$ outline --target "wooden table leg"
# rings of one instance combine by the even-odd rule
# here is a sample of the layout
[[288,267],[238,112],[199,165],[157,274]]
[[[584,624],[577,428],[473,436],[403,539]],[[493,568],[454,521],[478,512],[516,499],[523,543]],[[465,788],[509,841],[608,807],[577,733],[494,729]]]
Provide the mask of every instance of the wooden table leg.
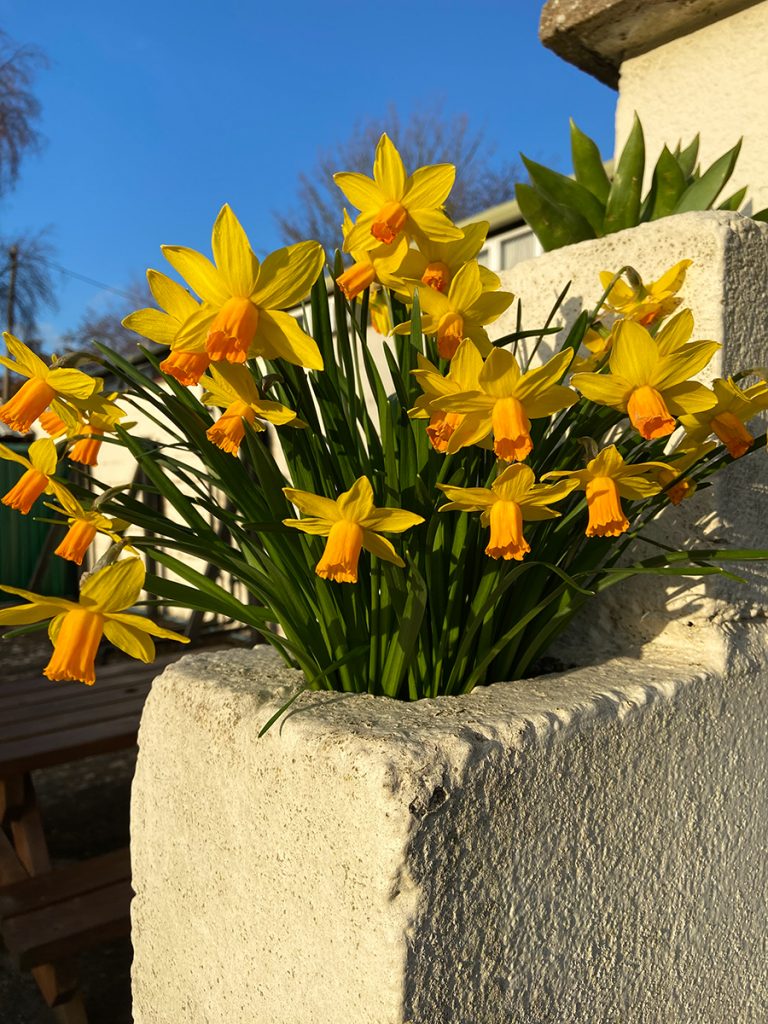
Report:
[[[19,881],[25,877],[46,873],[51,870],[51,862],[43,827],[42,819],[31,776],[27,774],[0,780],[0,884]],[[78,981],[73,963],[68,960],[52,964],[44,964],[31,969],[46,1004],[54,1009],[60,1024],[87,1024],[84,1006],[78,990]],[[11,842],[4,836],[3,827],[10,833]]]

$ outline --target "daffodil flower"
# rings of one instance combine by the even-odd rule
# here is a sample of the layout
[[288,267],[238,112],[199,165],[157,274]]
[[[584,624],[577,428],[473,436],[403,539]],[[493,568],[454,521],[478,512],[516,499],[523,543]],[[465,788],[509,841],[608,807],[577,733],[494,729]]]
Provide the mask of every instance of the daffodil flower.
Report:
[[174,352],[198,352],[201,331],[206,337],[206,352],[212,361],[244,362],[248,358],[261,356],[268,359],[282,358],[291,363],[313,369],[323,369],[322,358],[314,340],[301,329],[295,317],[284,311],[297,305],[305,298],[320,272],[324,262],[323,250],[318,242],[308,241],[275,251],[260,263],[252,251],[246,234],[229,206],[224,205],[213,226],[212,247],[215,264],[196,250],[175,246],[163,246],[162,251],[169,262],[203,301],[203,306],[189,316],[174,339]]
[[93,467],[98,464],[98,456],[103,442],[102,439],[105,433],[114,432],[115,425],[126,417],[126,412],[116,402],[117,392],[107,396],[95,396],[86,403],[76,403],[80,408],[80,421],[75,425],[70,425],[67,431],[70,437],[80,435],[67,455],[70,461]]
[[[605,301],[604,308],[647,327],[652,326],[667,316],[682,302],[677,293],[683,285],[687,269],[693,262],[686,258],[668,270],[657,280],[646,286],[636,274],[634,283],[627,283],[620,279],[614,284]],[[602,271],[599,277],[604,288],[608,288],[615,274],[609,271]]]
[[51,406],[54,412],[61,416],[66,399],[87,399],[102,387],[102,383],[75,368],[51,368],[30,349],[10,333],[6,331],[3,335],[10,358],[0,357],[1,365],[29,379],[10,400],[0,407],[0,420],[17,432],[26,433],[47,407]]
[[[381,244],[370,250],[356,248],[350,252],[354,264],[336,278],[336,284],[350,302],[374,283],[380,283],[383,277],[396,271],[408,252],[408,241],[404,234],[389,245]],[[344,210],[342,230],[345,240],[351,232],[353,225],[348,213]]]
[[609,373],[577,373],[571,379],[571,383],[590,401],[609,406],[627,414],[632,424],[645,439],[652,439],[672,434],[676,425],[675,416],[705,411],[715,405],[715,397],[703,384],[687,379],[705,367],[720,346],[715,342],[699,342],[682,345],[668,352],[660,348],[645,328],[629,319],[619,325],[609,361]]
[[17,463],[25,467],[26,471],[19,480],[2,499],[2,504],[17,510],[24,514],[28,514],[35,502],[43,493],[60,495],[67,492],[65,487],[53,479],[57,464],[57,456],[54,442],[49,438],[39,438],[28,447],[28,459],[0,443],[0,458]]
[[236,456],[245,435],[246,422],[259,432],[266,428],[258,421],[262,420],[278,425],[304,426],[294,411],[279,403],[262,399],[255,382],[247,368],[236,364],[221,363],[210,366],[210,375],[200,379],[201,386],[205,389],[201,399],[204,404],[224,408],[224,413],[207,432],[208,439],[224,451]]
[[407,414],[413,418],[429,418],[427,434],[434,449],[445,454],[452,435],[464,420],[465,414],[435,408],[442,396],[479,391],[479,374],[483,367],[483,358],[470,340],[463,340],[452,360],[448,374],[444,377],[435,366],[419,353],[417,357],[418,369],[411,372],[422,388],[424,394],[417,399],[413,407]]
[[146,308],[133,312],[122,321],[123,327],[157,343],[170,347],[171,351],[160,364],[161,370],[187,386],[195,385],[211,363],[206,349],[206,331],[204,326],[200,327],[196,335],[189,332],[185,351],[175,349],[176,338],[184,324],[200,310],[200,305],[185,288],[167,276],[153,269],[146,271],[149,288],[160,309]]
[[57,556],[81,566],[85,554],[99,532],[108,537],[115,543],[123,541],[120,532],[127,524],[106,516],[95,510],[86,510],[69,492],[61,491],[57,495],[61,508],[52,505],[48,505],[53,511],[65,513],[69,529],[54,552]]
[[377,557],[403,568],[405,564],[392,545],[381,533],[400,533],[424,521],[422,516],[399,509],[374,507],[372,486],[366,477],[359,477],[349,490],[343,493],[335,500],[292,488],[284,488],[283,493],[305,516],[301,519],[283,519],[285,525],[303,532],[328,538],[323,555],[314,570],[322,578],[340,582],[357,583],[359,555],[363,548]]
[[[451,282],[446,295],[431,287],[418,286],[420,307],[422,311],[421,328],[425,335],[436,335],[438,353],[441,358],[452,359],[463,338],[469,338],[483,356],[491,351],[492,346],[484,326],[496,320],[508,307],[515,298],[511,293],[485,290],[478,263],[473,260],[463,265]],[[399,326],[394,331],[399,334],[410,334],[411,326],[410,321]]]
[[768,384],[761,382],[743,390],[731,379],[718,379],[713,382],[713,393],[716,401],[712,407],[703,412],[681,416],[680,421],[686,432],[687,440],[695,445],[714,433],[726,447],[730,456],[735,459],[743,456],[753,446],[754,438],[744,424],[758,413],[768,408]]
[[45,597],[16,588],[0,585],[0,590],[25,598],[30,603],[0,610],[0,625],[20,626],[51,619],[48,632],[54,648],[52,656],[43,672],[52,681],[72,679],[91,685],[95,682],[95,657],[103,634],[117,647],[132,657],[147,663],[154,660],[155,650],[151,636],[188,643],[189,638],[158,626],[143,616],[123,611],[136,603],[144,583],[145,571],[142,561],[137,558],[128,558],[108,566],[90,576],[82,585],[78,602],[55,597]]
[[665,465],[660,465],[655,474],[656,479],[664,490],[671,504],[678,505],[685,499],[689,498],[696,492],[697,484],[695,480],[685,475],[690,468],[701,459],[712,452],[717,446],[715,442],[708,442],[690,447],[684,442],[679,448],[665,455]]
[[[385,267],[380,276],[385,285],[410,302],[415,287],[421,285],[446,294],[453,279],[464,264],[475,260],[485,241],[489,227],[489,222],[476,222],[463,227],[465,237],[447,242],[435,242],[428,239],[419,239],[417,249],[410,248],[394,272]],[[480,277],[484,292],[500,288],[500,278],[486,267],[479,266]]]
[[506,467],[489,488],[475,487],[468,488],[441,484],[437,485],[450,500],[440,507],[439,511],[459,510],[469,512],[481,512],[481,525],[490,527],[490,538],[484,552],[493,559],[522,560],[531,549],[523,534],[523,522],[556,518],[561,514],[548,506],[563,499],[579,485],[576,480],[567,480],[551,485],[535,483],[535,473],[527,466],[518,464]]
[[506,350],[496,347],[487,358],[479,375],[479,390],[439,397],[431,403],[431,407],[464,414],[464,418],[449,438],[446,452],[451,455],[464,447],[480,442],[492,432],[494,451],[499,458],[508,461],[523,461],[533,449],[530,431],[532,419],[548,417],[574,404],[579,399],[574,391],[558,383],[565,373],[573,355],[571,350],[563,350],[542,366],[523,374],[514,355]]
[[334,180],[351,204],[361,211],[354,226],[345,239],[345,251],[370,250],[382,243],[389,246],[403,236],[411,238],[422,235],[434,241],[448,241],[462,237],[462,231],[453,224],[441,208],[454,184],[456,169],[451,163],[420,167],[408,177],[399,153],[387,135],[383,134],[377,146],[373,168],[373,178],[352,171],[334,174]]
[[554,471],[544,474],[542,480],[558,477],[574,481],[578,489],[585,490],[589,514],[586,536],[591,537],[609,537],[618,536],[627,530],[630,524],[621,506],[621,498],[636,500],[647,498],[659,493],[663,486],[657,480],[647,478],[667,468],[663,462],[651,462],[632,464],[626,463],[614,445],[609,445],[587,464],[586,469],[578,471]]

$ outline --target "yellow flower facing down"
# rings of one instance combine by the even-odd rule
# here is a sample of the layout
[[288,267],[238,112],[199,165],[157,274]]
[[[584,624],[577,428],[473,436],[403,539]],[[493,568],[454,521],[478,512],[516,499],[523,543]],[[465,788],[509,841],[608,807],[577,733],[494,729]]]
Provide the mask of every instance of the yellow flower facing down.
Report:
[[535,483],[535,473],[527,466],[518,464],[506,467],[489,488],[479,487],[467,488],[441,484],[437,485],[450,500],[440,507],[439,511],[457,510],[481,513],[482,526],[490,526],[490,538],[484,553],[495,559],[522,560],[531,549],[523,534],[523,522],[556,518],[561,514],[548,506],[563,499],[578,486],[577,480],[565,480],[551,485]]
[[[441,358],[452,359],[463,338],[469,338],[483,355],[487,355],[492,347],[485,326],[495,320],[507,309],[514,299],[512,293],[485,290],[479,266],[475,260],[463,265],[451,282],[446,294],[430,287],[418,286],[419,301],[422,313],[421,326],[424,334],[436,336],[438,353]],[[412,326],[410,321],[396,327],[395,332],[399,334],[409,334]]]
[[[488,222],[477,222],[464,227],[464,237],[449,242],[434,242],[428,239],[419,239],[418,249],[410,248],[394,271],[387,267],[383,268],[380,278],[385,285],[410,302],[415,288],[421,285],[446,294],[452,281],[463,265],[476,259],[485,241],[489,227]],[[478,265],[483,291],[493,291],[500,287],[500,278],[487,268]]]
[[[384,277],[395,272],[408,252],[408,241],[404,234],[397,240],[389,245],[381,244],[370,250],[356,248],[350,252],[354,264],[335,279],[336,283],[347,299],[351,301],[373,284],[380,283]],[[343,222],[343,233],[345,241],[352,231],[353,225],[348,213],[344,209]]]
[[126,417],[126,412],[116,403],[117,392],[107,396],[95,395],[85,402],[73,402],[74,410],[68,410],[67,434],[71,438],[75,438],[75,442],[68,454],[69,461],[93,467],[98,464],[98,456],[102,443],[102,439],[105,433],[114,432],[115,425]]
[[255,382],[247,368],[240,365],[223,363],[211,365],[210,375],[201,378],[200,384],[205,389],[201,399],[204,404],[224,408],[222,415],[207,432],[208,439],[224,451],[236,456],[244,437],[247,423],[259,432],[266,429],[260,421],[265,421],[277,425],[305,426],[294,411],[279,403],[262,399]]
[[155,650],[151,636],[188,643],[188,638],[158,626],[143,616],[123,611],[138,602],[145,578],[144,564],[137,558],[128,558],[108,566],[90,576],[82,585],[79,602],[53,597],[45,597],[16,588],[0,586],[0,590],[22,597],[30,603],[0,610],[0,625],[21,626],[51,619],[48,632],[54,648],[52,656],[43,672],[52,681],[72,679],[91,685],[95,682],[95,657],[103,634],[114,645],[132,657],[147,663],[155,659]]
[[680,422],[686,431],[687,441],[697,445],[714,433],[726,447],[730,456],[735,459],[744,455],[753,446],[754,438],[744,425],[758,413],[768,408],[768,384],[762,381],[743,390],[731,379],[716,379],[713,383],[714,405],[706,411],[680,417]]
[[677,505],[694,494],[697,487],[696,481],[685,475],[690,468],[701,459],[712,452],[717,446],[714,441],[688,447],[685,443],[678,448],[665,456],[666,464],[659,467],[656,472],[656,478],[672,504]]
[[292,488],[282,489],[288,500],[302,512],[303,519],[283,519],[286,526],[311,534],[327,537],[326,548],[314,571],[322,578],[340,582],[357,583],[359,555],[363,548],[377,557],[402,568],[405,564],[392,545],[381,533],[401,533],[424,521],[423,517],[404,510],[375,507],[370,481],[365,477],[359,477],[350,489],[335,500]]
[[121,542],[120,532],[125,528],[126,524],[106,516],[95,510],[86,510],[69,492],[57,493],[61,508],[52,505],[48,505],[53,511],[62,512],[67,517],[68,531],[53,553],[80,566],[88,549],[99,533],[109,537],[114,543]]
[[54,442],[49,438],[39,438],[28,447],[28,459],[0,443],[0,458],[17,463],[25,467],[26,471],[20,479],[2,499],[2,504],[17,510],[23,514],[28,514],[37,499],[43,494],[68,495],[66,488],[53,479],[57,465],[57,456]]
[[[647,327],[651,327],[674,311],[682,300],[676,295],[684,283],[686,272],[692,261],[687,259],[679,262],[668,270],[657,280],[646,286],[638,276],[634,282],[626,282],[620,279],[615,283],[605,300],[604,308]],[[599,274],[602,287],[607,289],[615,275],[611,271],[604,271]]]
[[705,367],[720,346],[715,342],[699,342],[681,345],[669,351],[659,347],[645,328],[629,319],[619,324],[609,360],[609,373],[576,373],[570,382],[590,401],[609,406],[627,414],[632,424],[646,440],[670,435],[675,428],[677,416],[705,411],[715,404],[714,395],[702,384],[688,379]]
[[51,368],[29,348],[7,331],[3,335],[10,358],[0,357],[1,365],[29,379],[10,400],[0,407],[0,420],[16,431],[26,433],[43,412],[50,406],[55,414],[63,416],[66,401],[73,399],[87,399],[101,389],[103,383],[74,368]]
[[483,358],[469,339],[462,341],[452,361],[447,375],[443,376],[438,369],[421,354],[417,355],[418,369],[411,372],[425,393],[416,400],[412,409],[407,414],[413,418],[428,418],[427,435],[434,449],[445,454],[452,435],[464,420],[465,414],[436,408],[441,397],[480,389],[479,376],[483,366]]
[[478,376],[479,390],[441,397],[432,402],[430,407],[464,414],[464,418],[450,436],[446,450],[450,455],[464,447],[478,443],[492,433],[494,451],[499,458],[508,461],[523,461],[534,448],[530,434],[531,420],[548,417],[574,404],[579,399],[574,391],[559,384],[573,356],[572,350],[563,350],[542,366],[522,374],[514,354],[496,347],[487,358]]
[[351,204],[361,211],[353,227],[345,238],[345,251],[370,250],[381,244],[390,245],[403,237],[411,238],[424,236],[438,242],[462,238],[463,232],[452,223],[442,208],[454,183],[456,170],[452,164],[424,166],[407,175],[400,154],[387,135],[383,134],[377,145],[373,168],[373,178],[352,171],[334,174],[334,180]]
[[659,471],[669,468],[662,462],[652,462],[632,464],[626,463],[614,445],[609,445],[587,464],[583,471],[554,471],[544,474],[542,481],[556,477],[575,481],[575,486],[585,491],[589,514],[586,536],[591,537],[617,537],[628,529],[630,524],[621,505],[621,499],[640,500],[657,494],[663,487],[656,479],[649,479],[649,475],[656,475]]
[[174,339],[174,353],[199,352],[201,332],[205,337],[205,350],[212,361],[244,362],[248,358],[282,359],[294,364],[317,370],[324,368],[322,358],[314,340],[301,329],[296,318],[284,310],[297,306],[307,295],[322,269],[325,254],[318,242],[308,241],[277,250],[260,263],[253,252],[246,234],[229,206],[225,205],[217,217],[212,232],[212,248],[215,264],[196,250],[175,246],[163,246],[162,251],[169,262],[203,301],[203,306],[185,321]]
[[175,350],[176,339],[183,325],[200,310],[201,306],[186,289],[166,275],[150,268],[146,273],[150,291],[161,309],[145,308],[132,313],[122,321],[123,327],[157,343],[168,346],[171,350],[169,354],[160,364],[161,370],[187,386],[195,385],[210,363],[210,358],[206,350],[207,333],[204,324],[200,326],[196,334],[188,331],[185,351]]

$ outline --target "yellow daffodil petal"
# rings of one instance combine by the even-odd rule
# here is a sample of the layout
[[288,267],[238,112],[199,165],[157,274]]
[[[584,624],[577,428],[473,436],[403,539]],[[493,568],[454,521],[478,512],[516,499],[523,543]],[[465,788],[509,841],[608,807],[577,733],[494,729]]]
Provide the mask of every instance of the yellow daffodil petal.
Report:
[[332,527],[333,523],[325,518],[309,517],[305,517],[300,520],[294,519],[283,519],[282,522],[285,526],[296,529],[311,535],[328,536]]
[[445,411],[469,414],[477,414],[490,416],[497,399],[487,394],[477,391],[459,392],[448,393],[437,397],[430,402],[430,411]]
[[674,293],[678,291],[684,282],[687,269],[694,262],[688,258],[680,261],[668,270],[656,281],[652,284],[650,289],[655,295],[663,292]]
[[283,425],[292,422],[298,417],[294,411],[278,402],[263,400],[258,400],[251,403],[251,407],[258,417],[275,425]]
[[50,371],[47,378],[47,383],[59,393],[67,397],[81,399],[86,399],[93,394],[97,386],[96,381],[83,372],[76,369],[67,369],[59,368]]
[[29,604],[0,609],[0,626],[21,626],[43,621],[77,606],[71,602],[43,597],[13,588],[0,585],[2,591],[27,598],[30,602]]
[[526,412],[530,419],[550,416],[566,408],[570,408],[579,400],[579,396],[572,389],[559,385],[552,385],[545,391],[539,392],[523,399]]
[[161,247],[164,256],[202,300],[217,307],[223,306],[232,295],[222,275],[208,258],[195,250],[185,247],[165,245]]
[[626,412],[627,404],[633,390],[633,385],[625,379],[616,375],[585,373],[576,373],[571,379],[571,384],[578,389],[585,398],[596,403],[608,405]]
[[700,371],[708,364],[715,353],[721,346],[716,342],[697,342],[664,356],[659,359],[653,378],[649,383],[660,390],[664,390],[676,384],[682,383]]
[[30,461],[26,458],[4,445],[0,443],[0,459],[14,462],[23,466],[28,469],[30,468]]
[[198,303],[182,285],[161,272],[150,268],[147,272],[147,279],[150,290],[158,305],[170,315],[178,320],[183,321],[197,309]]
[[453,310],[467,310],[478,300],[482,293],[482,285],[477,262],[473,260],[464,264],[454,277],[450,285],[448,293],[448,302]]
[[667,355],[680,348],[689,341],[692,335],[694,326],[694,319],[691,310],[684,309],[669,320],[661,329],[655,337],[655,341],[660,355]]
[[208,334],[219,311],[208,306],[203,306],[196,309],[182,324],[172,342],[172,347],[175,352],[184,353],[199,354],[205,351]]
[[371,484],[367,477],[363,477],[357,479],[350,489],[339,496],[336,504],[343,518],[359,523],[367,519],[373,508],[374,498]]
[[322,519],[332,523],[342,518],[336,502],[331,499],[294,488],[286,487],[283,492],[289,502],[294,505],[304,514]]
[[104,635],[115,646],[131,657],[146,663],[154,661],[156,652],[154,643],[149,635],[131,626],[111,618],[105,618],[104,625]]
[[81,587],[81,600],[86,599],[87,605],[105,613],[118,612],[135,604],[139,597],[145,578],[145,566],[140,558],[128,558],[107,566],[90,576]]
[[645,328],[631,320],[623,320],[618,327],[609,362],[611,374],[627,379],[637,386],[651,383],[660,357],[653,338]]
[[30,462],[35,469],[47,476],[51,476],[55,472],[57,464],[57,457],[55,445],[52,439],[48,438],[39,438],[30,445],[28,450]]
[[178,333],[180,325],[176,319],[157,309],[147,308],[133,312],[122,320],[123,327],[143,337],[163,345],[170,346]]
[[355,252],[359,250],[364,253],[375,248],[381,244],[374,236],[371,231],[378,214],[378,210],[362,212],[344,239],[343,248],[345,252]]
[[507,467],[497,476],[492,485],[493,493],[503,500],[519,502],[535,483],[535,475],[532,469],[528,466],[518,464]]
[[471,512],[482,511],[491,506],[497,497],[489,488],[475,487],[466,487],[438,484],[438,488],[442,491],[449,500],[447,504],[440,506],[439,511],[460,510]]
[[393,533],[400,533],[425,521],[422,516],[401,509],[381,508],[372,510],[360,523],[364,528],[378,532]]
[[507,397],[515,393],[521,378],[521,371],[516,358],[510,351],[495,347],[487,358],[479,375],[480,383],[486,393],[497,398]]
[[49,371],[47,364],[26,345],[13,335],[4,331],[3,335],[9,355],[13,357],[17,365],[10,368],[25,376],[45,379]]
[[436,209],[415,208],[408,211],[410,217],[417,227],[428,239],[438,242],[446,242],[463,237],[461,229],[455,226],[446,214]]
[[619,493],[622,497],[633,500],[638,500],[647,498],[655,495],[659,493],[661,489],[661,485],[653,480],[638,476],[632,476],[628,477],[617,477],[615,482]]
[[454,184],[456,175],[456,167],[451,164],[445,163],[426,166],[416,169],[406,181],[402,201],[409,211],[441,207],[447,198]]
[[333,175],[333,180],[353,206],[360,210],[373,209],[377,210],[387,202],[387,198],[374,180],[365,175],[354,172],[340,172]]
[[288,313],[272,310],[261,310],[258,327],[254,344],[259,353],[270,359],[281,358],[290,363],[310,369],[323,370],[323,361],[319,350],[313,339],[302,330],[295,318]]
[[670,413],[676,416],[684,414],[704,412],[713,409],[716,403],[715,395],[701,383],[693,381],[686,381],[664,389],[664,398]]
[[405,563],[395,550],[391,542],[368,529],[364,528],[362,532],[362,547],[370,553],[382,560],[389,562],[401,568],[405,567]]
[[257,288],[253,291],[252,300],[261,310],[287,309],[296,306],[306,297],[321,271],[325,259],[322,247],[316,241],[306,241],[276,251],[267,256],[262,265]]
[[555,355],[541,366],[526,372],[520,379],[515,389],[515,395],[522,401],[538,395],[558,384],[565,374],[573,358],[573,350],[567,349]]
[[252,250],[246,233],[229,205],[224,203],[215,221],[212,231],[212,250],[217,268],[231,295],[239,297],[249,297],[255,288],[259,273],[259,264]]
[[177,632],[165,628],[157,624],[149,618],[143,615],[132,613],[112,613],[105,616],[107,622],[111,621],[118,622],[144,634],[150,635],[162,639],[168,639],[183,643],[190,643],[189,638]]
[[490,413],[477,415],[467,415],[450,436],[446,450],[447,454],[453,454],[462,448],[478,443],[486,438],[491,433],[491,418]]
[[[484,325],[494,321],[505,312],[514,300],[515,296],[509,292],[485,290],[471,305],[467,311],[475,320]],[[483,268],[479,268],[481,287],[487,288],[483,281],[481,272]]]
[[387,200],[401,200],[405,188],[406,178],[405,168],[399,153],[389,137],[384,132],[377,145],[373,167],[374,181]]

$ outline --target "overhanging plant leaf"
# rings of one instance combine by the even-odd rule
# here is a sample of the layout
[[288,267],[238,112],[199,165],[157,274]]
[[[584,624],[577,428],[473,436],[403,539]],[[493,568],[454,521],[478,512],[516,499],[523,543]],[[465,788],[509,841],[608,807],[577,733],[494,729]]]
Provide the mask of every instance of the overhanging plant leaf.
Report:
[[604,216],[605,206],[610,190],[611,183],[603,163],[597,144],[577,127],[573,119],[570,119],[570,126],[572,159],[575,176],[577,182],[592,193],[600,203]]
[[575,211],[552,201],[539,190],[531,186],[520,183],[516,185],[516,198],[523,216],[538,238],[544,250],[547,251],[596,237],[594,231],[585,217]]
[[520,155],[535,187],[555,203],[575,211],[587,220],[596,237],[600,237],[603,232],[604,206],[588,189],[577,181]]
[[741,148],[741,139],[734,147],[715,161],[697,180],[690,184],[677,203],[674,212],[679,213],[708,209],[712,206],[732,174]]
[[642,184],[645,162],[645,148],[643,130],[639,119],[635,113],[633,126],[619,158],[614,177],[606,204],[604,227],[606,233],[618,231],[635,226],[639,220]]

